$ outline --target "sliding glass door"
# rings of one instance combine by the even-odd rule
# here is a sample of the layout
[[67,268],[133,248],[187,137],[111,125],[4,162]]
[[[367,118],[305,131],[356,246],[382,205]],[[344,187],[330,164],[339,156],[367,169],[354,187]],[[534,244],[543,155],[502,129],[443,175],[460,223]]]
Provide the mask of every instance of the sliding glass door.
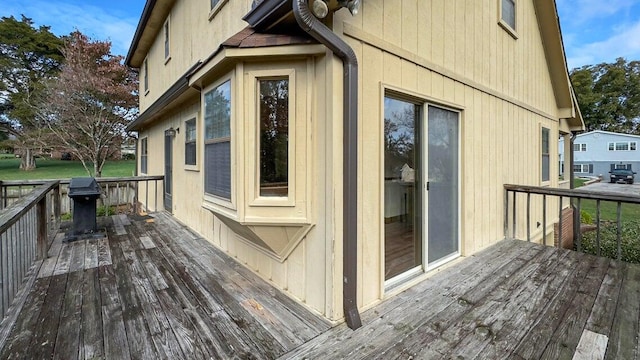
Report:
[[459,113],[448,109],[408,100],[399,97],[387,96],[384,101],[384,196],[385,280],[403,278],[437,265],[458,254],[459,250],[458,210],[459,194]]

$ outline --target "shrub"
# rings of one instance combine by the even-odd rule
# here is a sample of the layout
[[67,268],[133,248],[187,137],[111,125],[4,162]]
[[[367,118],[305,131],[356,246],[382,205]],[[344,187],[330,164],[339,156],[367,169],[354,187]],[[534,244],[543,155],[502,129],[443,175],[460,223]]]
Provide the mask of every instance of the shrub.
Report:
[[[635,263],[640,263],[640,221],[636,220],[622,222],[621,237],[621,260],[626,262]],[[617,223],[613,222],[603,221],[601,225],[600,242],[601,256],[613,259],[617,259]],[[597,255],[596,231],[590,231],[583,234],[582,241],[582,248],[585,253]]]
[[580,214],[581,218],[581,223],[586,224],[594,224],[593,219],[590,213],[586,212],[585,210],[581,210]]
[[125,154],[123,154],[122,157],[123,160],[135,160],[136,157],[135,154],[127,153]]

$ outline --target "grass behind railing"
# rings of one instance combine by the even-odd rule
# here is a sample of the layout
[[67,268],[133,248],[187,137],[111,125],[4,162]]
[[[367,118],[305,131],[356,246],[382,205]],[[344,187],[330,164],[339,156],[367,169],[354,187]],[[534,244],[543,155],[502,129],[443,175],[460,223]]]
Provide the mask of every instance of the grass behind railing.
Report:
[[[37,168],[30,171],[24,171],[19,169],[20,161],[19,157],[9,159],[0,159],[0,180],[24,180],[47,179],[53,179],[79,177],[87,177],[87,173],[79,161],[69,161],[40,158],[36,159]],[[105,177],[125,177],[132,176],[135,170],[135,160],[120,160],[118,161],[107,161],[104,166],[102,176]]]

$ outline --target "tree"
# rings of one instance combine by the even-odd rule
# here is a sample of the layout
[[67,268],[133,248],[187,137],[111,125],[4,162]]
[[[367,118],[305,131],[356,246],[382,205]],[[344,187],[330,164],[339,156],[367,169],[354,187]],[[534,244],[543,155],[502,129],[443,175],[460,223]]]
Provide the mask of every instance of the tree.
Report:
[[66,39],[62,50],[65,60],[58,78],[47,83],[46,105],[40,108],[39,117],[47,126],[60,148],[71,153],[80,160],[89,175],[100,177],[105,161],[117,151],[125,135],[125,126],[137,115],[137,76],[133,70],[122,64],[123,57],[110,54],[111,43],[107,41],[94,41],[76,30]]
[[40,95],[44,88],[45,81],[55,76],[59,69],[63,57],[61,51],[62,41],[55,35],[50,32],[50,28],[44,25],[34,29],[32,20],[23,16],[20,22],[12,16],[0,18],[0,132],[16,136],[15,144],[22,154],[21,169],[28,170],[35,168],[33,150],[41,146],[42,126],[37,121],[36,110],[39,106]]
[[587,129],[587,131],[602,130],[640,135],[640,61],[628,62],[624,59],[620,58],[613,63],[606,63],[585,66],[572,70],[570,76]]

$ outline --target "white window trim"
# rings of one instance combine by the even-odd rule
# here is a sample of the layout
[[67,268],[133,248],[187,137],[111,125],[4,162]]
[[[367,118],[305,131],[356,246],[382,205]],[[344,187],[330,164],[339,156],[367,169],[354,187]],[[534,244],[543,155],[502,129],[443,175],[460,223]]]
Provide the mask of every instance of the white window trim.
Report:
[[[608,146],[607,147],[608,151],[636,151],[637,149],[637,142],[635,141],[616,141],[614,142],[608,142]],[[617,145],[618,144],[626,144],[628,149],[624,150],[620,150],[616,149]],[[633,143],[636,150],[631,150],[632,145]]]
[[211,9],[208,16],[208,20],[211,21],[219,12],[222,8],[228,1],[229,0],[219,0],[217,4]]
[[[520,38],[516,30],[510,26],[507,22],[503,20],[502,13],[502,0],[497,0],[498,4],[498,24],[511,36],[515,39]],[[514,2],[514,17],[515,27],[517,28],[518,24],[518,20],[517,11],[518,7],[517,4],[517,0],[513,0]]]
[[[586,152],[588,148],[586,143],[574,143],[574,152]],[[577,149],[575,148],[576,146],[577,148]],[[584,148],[584,150],[581,149]]]
[[220,77],[217,81],[212,83],[201,91],[201,112],[203,116],[200,135],[202,138],[202,150],[197,153],[201,156],[203,167],[203,171],[207,172],[204,153],[206,145],[204,137],[205,135],[205,94],[229,80],[231,89],[230,92],[231,97],[230,114],[230,160],[231,166],[230,173],[231,199],[226,199],[212,194],[206,193],[205,186],[205,180],[206,176],[201,176],[203,193],[204,207],[216,212],[223,214],[233,219],[237,218],[237,188],[236,183],[237,179],[236,142],[237,139],[235,119],[236,115],[235,106],[237,100],[235,91],[236,85],[236,79],[235,72],[232,72]]
[[185,118],[183,122],[184,136],[185,152],[186,154],[186,145],[187,127],[186,123],[191,120],[195,120],[195,129],[196,135],[195,133],[196,156],[196,161],[195,165],[191,165],[184,163],[184,169],[188,171],[200,171],[200,165],[202,162],[202,158],[200,154],[200,145],[201,141],[200,141],[199,137],[202,132],[199,125],[202,121],[199,121],[199,113],[193,113],[192,115]]
[[[295,207],[296,181],[296,125],[296,76],[295,69],[291,68],[284,68],[282,69],[256,70],[247,72],[247,86],[246,91],[253,106],[251,107],[254,112],[252,118],[256,120],[253,121],[255,141],[252,142],[256,144],[253,156],[253,168],[248,180],[249,202],[249,206],[270,206],[291,207]],[[260,148],[259,141],[260,137],[259,114],[259,88],[257,86],[259,79],[268,79],[271,78],[288,78],[289,82],[289,94],[288,145],[288,196],[284,197],[274,197],[260,196]]]
[[[574,164],[574,167],[576,167],[579,166],[580,167],[580,171],[575,171],[575,168],[574,168],[574,172],[576,173],[585,174],[589,174],[589,165],[591,164]],[[585,170],[586,168],[586,172]]]

